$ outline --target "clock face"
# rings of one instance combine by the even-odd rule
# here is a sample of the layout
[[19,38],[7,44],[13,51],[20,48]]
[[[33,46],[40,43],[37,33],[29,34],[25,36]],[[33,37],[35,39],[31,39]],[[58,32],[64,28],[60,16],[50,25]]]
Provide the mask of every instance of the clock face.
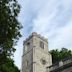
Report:
[[41,62],[44,66],[46,64],[46,60],[43,58],[42,57]]

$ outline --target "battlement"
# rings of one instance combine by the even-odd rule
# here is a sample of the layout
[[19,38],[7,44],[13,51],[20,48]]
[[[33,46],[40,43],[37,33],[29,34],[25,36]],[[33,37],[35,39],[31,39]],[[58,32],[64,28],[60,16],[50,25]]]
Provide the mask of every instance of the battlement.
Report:
[[63,69],[65,69],[70,66],[72,66],[72,56],[70,57],[69,57],[58,62],[57,63],[52,65],[46,68],[49,68],[49,71],[52,72],[57,72]]
[[26,39],[24,42],[24,43],[30,39],[31,37],[35,36],[39,38],[48,43],[48,39],[46,38],[45,38],[39,34],[35,32],[34,32],[27,38]]

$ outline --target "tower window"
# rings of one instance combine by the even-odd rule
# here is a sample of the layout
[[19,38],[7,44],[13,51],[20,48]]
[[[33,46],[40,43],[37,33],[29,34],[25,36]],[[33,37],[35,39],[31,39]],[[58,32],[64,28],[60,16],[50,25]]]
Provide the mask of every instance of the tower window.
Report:
[[30,47],[30,43],[28,41],[27,46],[28,49]]
[[29,62],[28,61],[27,59],[26,61],[26,67],[27,67]]
[[30,46],[30,43],[27,43],[24,47],[24,52],[27,52]]
[[40,42],[40,46],[43,50],[44,48],[44,44],[41,40]]

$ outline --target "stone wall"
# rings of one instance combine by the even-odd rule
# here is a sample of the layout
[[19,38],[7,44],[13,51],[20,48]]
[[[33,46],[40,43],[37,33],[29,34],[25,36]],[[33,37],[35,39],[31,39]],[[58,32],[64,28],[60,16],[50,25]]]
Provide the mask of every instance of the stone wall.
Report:
[[[48,50],[48,43],[47,39],[38,34],[34,32],[34,33],[31,34],[24,42],[23,54],[22,59],[22,72],[46,72],[46,67],[52,65],[52,61],[51,56]],[[41,42],[45,45],[43,47],[45,48],[41,48],[40,46],[40,42]],[[26,52],[25,49],[28,44],[30,46],[26,48],[28,48]],[[28,63],[28,64],[27,65],[27,63]]]
[[70,57],[68,58],[63,60],[57,63],[52,65],[52,66],[47,67],[47,68],[49,71],[50,72],[72,72],[72,57]]

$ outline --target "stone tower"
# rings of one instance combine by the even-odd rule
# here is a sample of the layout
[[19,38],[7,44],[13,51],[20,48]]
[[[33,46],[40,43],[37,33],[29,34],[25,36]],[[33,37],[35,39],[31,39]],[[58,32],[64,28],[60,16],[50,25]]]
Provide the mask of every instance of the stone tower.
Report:
[[47,39],[46,39],[38,34],[34,32],[35,33],[33,33],[28,37],[30,38],[27,38],[24,42],[23,54],[22,59],[22,72],[46,72],[46,67],[52,65],[52,61],[50,53],[48,51],[48,43]]

